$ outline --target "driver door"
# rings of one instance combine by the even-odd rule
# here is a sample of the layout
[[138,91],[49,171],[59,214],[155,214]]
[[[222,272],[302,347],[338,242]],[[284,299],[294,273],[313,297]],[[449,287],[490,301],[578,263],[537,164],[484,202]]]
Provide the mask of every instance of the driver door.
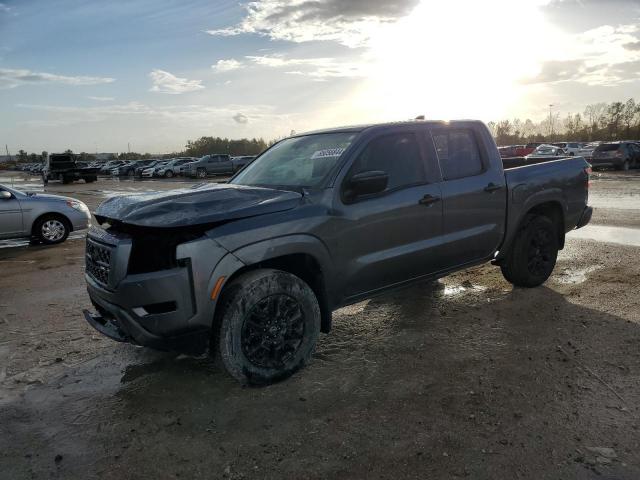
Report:
[[[21,206],[19,202],[13,194],[10,198],[0,198],[0,238],[13,238],[21,236],[24,233],[23,228],[23,222]],[[5,190],[0,189],[0,192],[4,192]]]
[[343,183],[343,189],[353,175],[367,171],[384,171],[389,177],[386,189],[380,193],[366,196],[347,202],[343,196],[337,217],[341,219],[343,230],[332,249],[337,253],[337,263],[343,266],[344,295],[349,300],[435,272],[442,268],[442,257],[439,253],[442,228],[442,208],[440,180],[435,159],[427,158],[422,131],[416,128],[387,133],[372,138],[356,158]]

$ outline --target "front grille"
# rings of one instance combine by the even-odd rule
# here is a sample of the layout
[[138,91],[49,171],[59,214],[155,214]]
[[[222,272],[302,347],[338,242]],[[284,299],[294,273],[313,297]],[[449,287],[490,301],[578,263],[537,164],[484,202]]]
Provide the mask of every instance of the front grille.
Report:
[[106,246],[87,239],[86,248],[86,272],[97,282],[105,286],[109,283],[110,266],[111,258],[111,249]]

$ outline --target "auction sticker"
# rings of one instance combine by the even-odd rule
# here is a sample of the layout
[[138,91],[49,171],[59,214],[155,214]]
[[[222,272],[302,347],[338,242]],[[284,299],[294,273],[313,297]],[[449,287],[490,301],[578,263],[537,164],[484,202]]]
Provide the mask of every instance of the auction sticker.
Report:
[[311,159],[323,158],[332,157],[339,157],[345,150],[345,148],[333,148],[329,149],[325,149],[316,151],[312,154]]

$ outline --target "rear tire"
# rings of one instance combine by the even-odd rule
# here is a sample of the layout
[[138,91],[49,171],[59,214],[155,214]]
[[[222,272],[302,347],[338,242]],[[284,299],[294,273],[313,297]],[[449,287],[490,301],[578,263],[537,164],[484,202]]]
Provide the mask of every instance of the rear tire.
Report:
[[298,277],[287,272],[271,269],[261,269],[243,274],[226,287],[220,302],[220,309],[217,317],[218,333],[214,335],[212,351],[216,351],[227,372],[243,384],[266,385],[286,379],[308,363],[314,350],[320,329],[320,311],[317,299],[311,288]]
[[167,171],[166,171],[164,175],[166,179],[167,178],[172,178],[174,176],[173,171],[169,170]]
[[51,245],[64,242],[67,238],[71,229],[69,221],[63,216],[54,214],[50,214],[39,218],[34,224],[33,233],[38,239],[42,243],[46,245]]
[[206,178],[207,174],[205,169],[201,168],[200,167],[197,171],[196,176],[199,178]]
[[547,280],[554,269],[559,248],[558,243],[558,237],[556,225],[547,217],[533,214],[529,214],[525,218],[514,242],[506,258],[501,266],[501,270],[504,278],[515,286],[529,288],[539,286]]

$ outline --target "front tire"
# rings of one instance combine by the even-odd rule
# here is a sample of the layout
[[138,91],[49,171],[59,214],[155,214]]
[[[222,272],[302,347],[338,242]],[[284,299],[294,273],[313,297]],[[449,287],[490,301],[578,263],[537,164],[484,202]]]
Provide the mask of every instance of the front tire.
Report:
[[197,172],[196,176],[199,178],[206,178],[207,174],[205,169],[200,168],[200,169],[197,170]]
[[167,171],[166,171],[164,175],[166,179],[167,178],[172,178],[174,176],[173,171],[169,170]]
[[67,219],[59,215],[47,215],[38,219],[35,223],[33,228],[33,232],[40,242],[47,245],[51,245],[64,242],[67,238],[71,229]]
[[261,269],[241,275],[225,289],[218,318],[219,330],[213,345],[228,373],[243,384],[266,385],[286,379],[308,363],[315,348],[320,329],[320,311],[317,299],[311,288],[298,277],[287,272],[271,269]]
[[558,243],[558,233],[554,224],[548,217],[530,214],[526,216],[508,255],[501,267],[504,278],[515,286],[529,288],[539,286],[547,280],[554,269],[559,248]]

